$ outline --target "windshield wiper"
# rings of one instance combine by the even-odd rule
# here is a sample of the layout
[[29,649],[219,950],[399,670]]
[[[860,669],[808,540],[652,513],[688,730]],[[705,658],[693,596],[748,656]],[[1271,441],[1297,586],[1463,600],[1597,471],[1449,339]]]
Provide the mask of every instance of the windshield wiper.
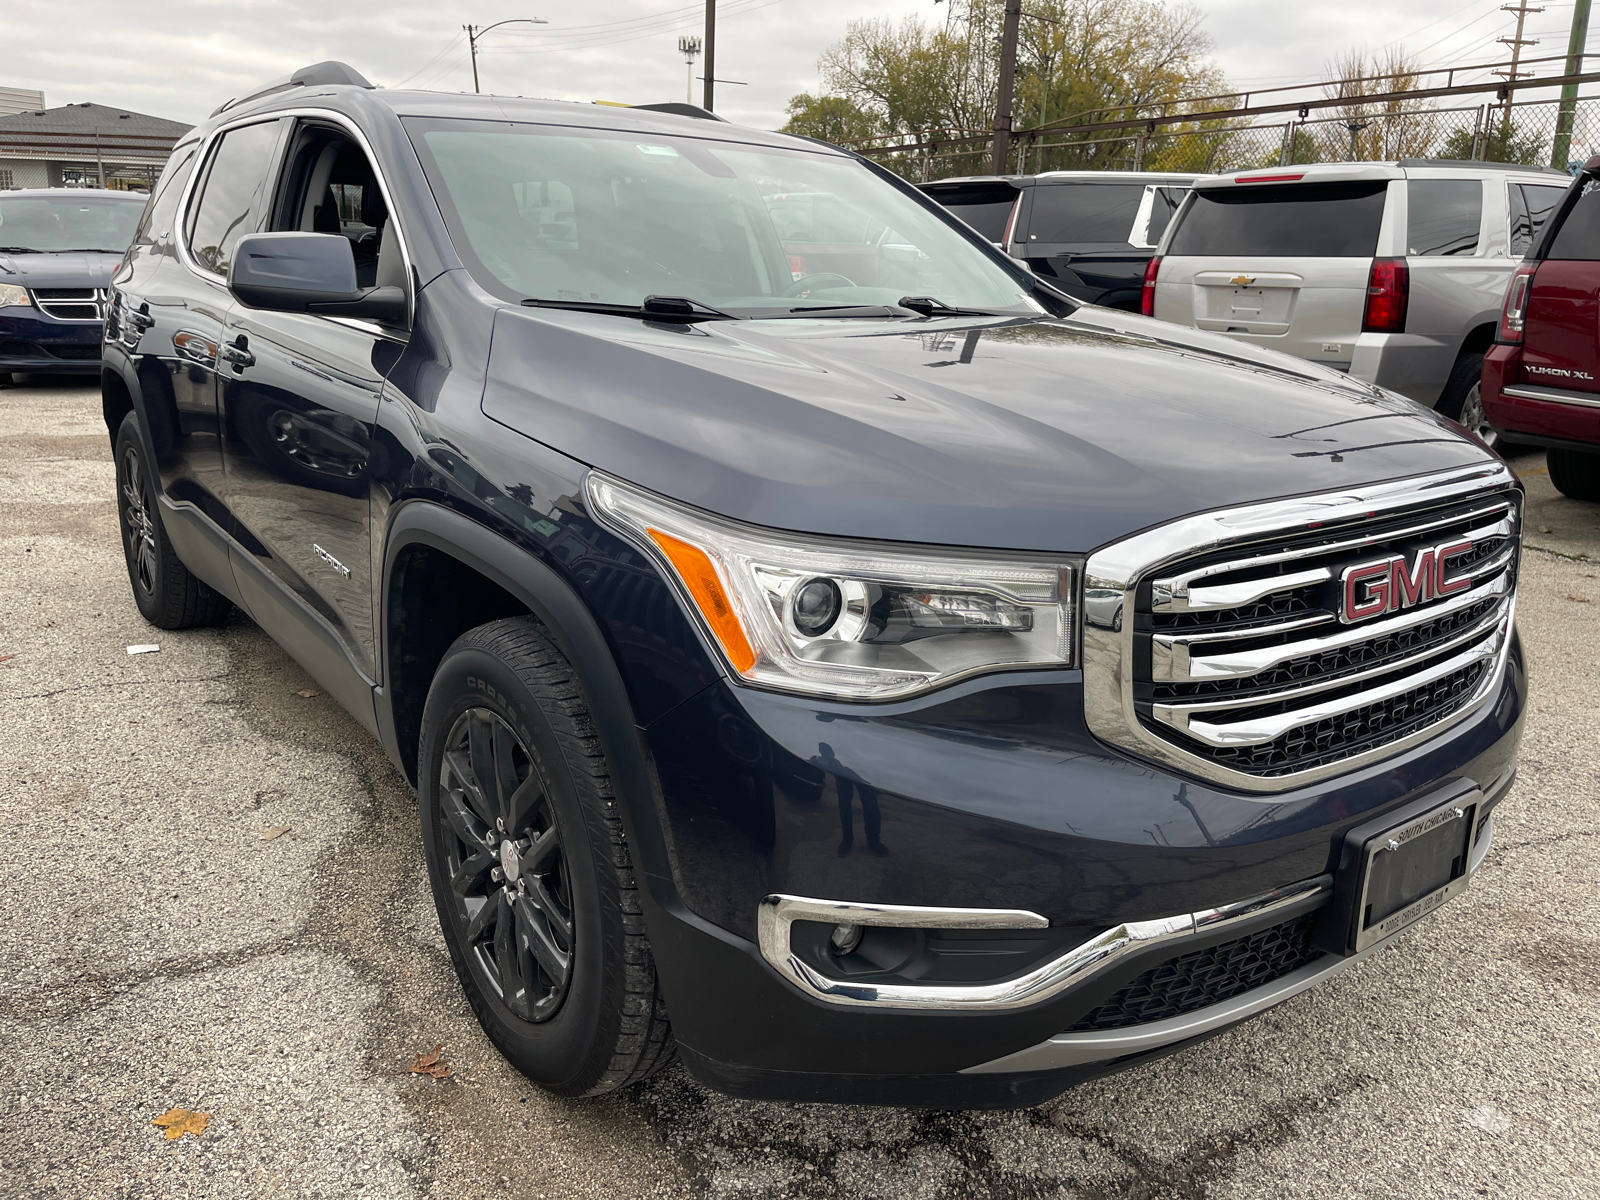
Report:
[[789,308],[786,313],[771,314],[762,319],[787,319],[791,317],[802,317],[818,315],[828,317],[837,316],[860,317],[898,317],[911,314],[912,310],[896,305],[827,305]]
[[50,251],[52,253],[97,252],[101,253],[120,254],[122,250],[100,247],[83,247],[81,248],[69,248],[60,250]]
[[994,316],[1009,315],[986,310],[962,308],[952,306],[934,297],[916,296],[906,296],[897,301],[900,307],[914,311],[926,317],[941,316]]
[[0,246],[0,253],[12,253],[31,254],[44,253],[34,248],[23,246]]
[[638,306],[592,301],[574,301],[527,298],[520,302],[526,306],[544,307],[634,317],[662,321],[737,320],[736,316],[688,297],[647,296]]

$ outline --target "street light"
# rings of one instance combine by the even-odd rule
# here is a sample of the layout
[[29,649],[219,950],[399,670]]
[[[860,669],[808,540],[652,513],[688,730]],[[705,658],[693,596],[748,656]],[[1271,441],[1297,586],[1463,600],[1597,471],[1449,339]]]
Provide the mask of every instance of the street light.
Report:
[[684,35],[678,39],[678,49],[685,56],[687,68],[686,91],[686,102],[692,104],[693,65],[702,48],[702,42],[700,36]]
[[515,23],[548,24],[544,19],[513,18],[498,22],[486,27],[476,27],[470,24],[463,26],[468,35],[474,82],[474,93],[480,93],[478,70],[476,63],[476,40],[488,32],[505,24]]

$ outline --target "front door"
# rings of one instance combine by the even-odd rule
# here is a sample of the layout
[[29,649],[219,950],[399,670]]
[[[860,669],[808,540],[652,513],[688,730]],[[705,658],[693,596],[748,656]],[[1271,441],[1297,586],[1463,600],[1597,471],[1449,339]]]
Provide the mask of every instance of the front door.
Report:
[[[236,301],[229,311],[220,349],[226,505],[252,537],[241,541],[265,568],[330,626],[357,667],[370,679],[376,677],[371,521],[369,503],[373,435],[384,377],[395,358],[399,335],[370,322],[254,309]],[[308,123],[293,135],[270,229],[340,234],[350,239],[361,286],[374,284],[387,216],[366,154],[340,130]]]

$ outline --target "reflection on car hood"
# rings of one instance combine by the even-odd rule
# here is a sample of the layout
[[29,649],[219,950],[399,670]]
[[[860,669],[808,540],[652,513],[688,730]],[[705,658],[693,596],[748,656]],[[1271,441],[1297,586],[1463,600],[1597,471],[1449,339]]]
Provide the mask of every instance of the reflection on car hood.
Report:
[[1336,489],[1488,460],[1491,453],[1439,417],[1407,400],[1299,359],[1125,313],[1085,307],[1071,319],[715,322],[673,326],[591,314],[505,309],[497,314],[483,408],[488,416],[583,462],[702,508],[758,524],[835,535],[1022,549],[1084,551],[1180,515],[1275,497]]
[[0,254],[0,283],[20,284],[31,288],[42,287],[82,288],[107,287],[122,255],[116,253],[74,252],[75,253]]

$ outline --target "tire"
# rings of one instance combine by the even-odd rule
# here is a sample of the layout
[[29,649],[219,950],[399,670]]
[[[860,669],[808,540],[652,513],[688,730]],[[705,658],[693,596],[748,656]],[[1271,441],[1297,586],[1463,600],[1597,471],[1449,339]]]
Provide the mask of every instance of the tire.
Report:
[[220,624],[231,614],[232,602],[192,574],[175,553],[165,532],[157,502],[156,479],[147,462],[135,412],[126,414],[114,443],[119,523],[131,587],[137,607],[146,620],[161,629],[179,629]]
[[482,1028],[510,1062],[533,1081],[562,1096],[590,1096],[612,1091],[652,1075],[672,1060],[675,1050],[645,931],[641,902],[607,767],[571,668],[537,620],[524,616],[486,624],[463,635],[447,650],[428,692],[421,729],[418,788],[423,842],[434,899],[454,968]]
[[1580,500],[1600,502],[1600,446],[1593,452],[1551,448],[1546,451],[1547,467],[1550,480],[1557,490],[1567,497]]
[[1461,424],[1470,432],[1475,434],[1493,449],[1502,450],[1499,434],[1489,425],[1485,417],[1481,397],[1481,378],[1484,355],[1480,353],[1463,353],[1458,358],[1435,407],[1435,411]]

